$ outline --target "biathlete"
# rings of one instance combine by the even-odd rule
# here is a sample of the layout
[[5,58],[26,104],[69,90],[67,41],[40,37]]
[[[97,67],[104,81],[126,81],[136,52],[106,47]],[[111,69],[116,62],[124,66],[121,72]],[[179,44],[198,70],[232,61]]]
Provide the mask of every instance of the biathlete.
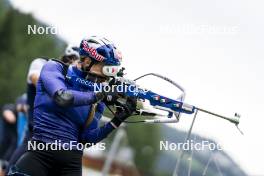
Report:
[[[33,134],[31,142],[44,145],[50,143],[55,143],[59,141],[58,145],[69,146],[73,142],[94,144],[105,138],[127,118],[132,115],[136,108],[136,101],[133,99],[128,99],[122,108],[118,108],[113,119],[109,122],[100,127],[99,123],[106,104],[111,104],[115,97],[111,100],[107,99],[108,92],[96,92],[92,89],[70,81],[66,78],[72,77],[76,77],[94,84],[102,82],[115,75],[121,63],[121,53],[112,42],[104,38],[94,36],[89,38],[82,40],[80,46],[80,63],[76,66],[70,66],[68,67],[64,64],[57,61],[48,61],[43,67],[38,81],[35,101],[34,106],[34,117]],[[67,176],[82,176],[82,151],[74,147],[69,149],[57,150],[52,150],[49,148],[46,150],[29,150],[19,159],[14,167],[10,169],[9,175],[47,176],[53,174]]]
[[[37,83],[39,79],[40,73],[44,65],[48,62],[49,58],[45,57],[41,57],[33,60],[30,65],[27,76],[27,102],[29,109],[28,108],[27,119],[27,129],[22,143],[14,152],[9,160],[8,171],[16,162],[27,150],[28,141],[32,138],[33,128],[33,118],[34,104],[36,93],[36,89]],[[75,64],[79,61],[79,47],[68,45],[65,49],[64,53],[61,57],[60,60],[64,63],[68,65]]]

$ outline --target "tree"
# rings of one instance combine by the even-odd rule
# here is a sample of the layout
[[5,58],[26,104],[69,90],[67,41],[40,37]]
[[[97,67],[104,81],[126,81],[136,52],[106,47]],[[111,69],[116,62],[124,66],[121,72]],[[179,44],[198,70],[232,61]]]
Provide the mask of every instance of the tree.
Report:
[[65,46],[65,42],[57,37],[56,35],[27,35],[27,25],[36,25],[47,26],[44,24],[42,24],[35,20],[30,14],[28,15],[23,14],[16,10],[12,8],[8,8],[2,4],[0,4],[0,8],[7,10],[6,15],[0,17],[3,19],[0,24],[0,39],[0,86],[0,106],[6,103],[14,101],[16,97],[25,92],[26,80],[26,76],[29,65],[31,61],[35,58],[42,56],[52,57],[52,58],[60,56]]

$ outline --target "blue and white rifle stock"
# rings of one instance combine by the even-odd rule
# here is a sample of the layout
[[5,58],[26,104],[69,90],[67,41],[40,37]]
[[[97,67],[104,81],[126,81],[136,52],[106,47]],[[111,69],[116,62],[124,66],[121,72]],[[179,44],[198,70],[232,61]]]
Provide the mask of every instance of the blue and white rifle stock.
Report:
[[[240,117],[236,112],[234,117],[229,117],[221,115],[218,114],[198,107],[185,103],[184,104],[185,93],[184,89],[176,83],[168,78],[165,77],[158,74],[153,73],[149,73],[138,78],[133,81],[128,80],[121,78],[120,77],[119,82],[124,82],[121,84],[128,85],[133,85],[134,88],[135,86],[136,91],[129,91],[123,92],[128,96],[137,96],[135,97],[141,100],[148,100],[151,106],[152,106],[157,109],[163,110],[168,112],[168,118],[172,118],[173,114],[177,117],[178,117],[180,113],[189,114],[194,114],[196,110],[199,111],[227,120],[237,125],[239,124],[239,117]],[[180,97],[176,100],[166,97],[156,93],[149,90],[145,90],[140,88],[136,85],[136,80],[149,75],[150,75],[158,77],[169,82],[175,86],[182,91],[182,93]],[[160,121],[156,119],[153,123],[164,122],[166,121],[161,120]]]
[[[112,78],[111,84],[96,84],[88,80],[76,77],[68,77],[66,76],[69,81],[76,84],[76,83],[82,86],[90,88],[92,90],[98,91],[110,86],[111,87],[123,86],[127,88],[125,88],[120,92],[123,96],[121,97],[133,97],[140,101],[144,101],[148,100],[150,105],[156,109],[168,112],[168,115],[163,115],[152,112],[149,112],[143,109],[138,109],[136,113],[143,116],[155,116],[160,118],[142,120],[138,121],[132,121],[132,123],[140,122],[151,123],[175,123],[179,121],[181,113],[188,114],[193,114],[197,111],[199,111],[221,118],[226,120],[238,126],[239,122],[240,115],[236,113],[234,117],[229,117],[222,115],[191,105],[184,102],[185,95],[185,91],[180,85],[168,78],[158,74],[153,73],[149,73],[137,78],[134,80],[128,80],[121,76],[120,77]],[[176,100],[169,98],[148,90],[140,88],[136,83],[136,81],[146,76],[154,76],[162,79],[168,82],[178,88],[182,92],[180,96]]]

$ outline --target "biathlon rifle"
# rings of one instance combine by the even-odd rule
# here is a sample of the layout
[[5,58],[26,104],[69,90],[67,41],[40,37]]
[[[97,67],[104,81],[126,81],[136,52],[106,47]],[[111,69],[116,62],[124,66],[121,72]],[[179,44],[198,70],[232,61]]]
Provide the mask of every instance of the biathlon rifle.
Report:
[[[228,121],[236,125],[241,134],[243,134],[241,130],[238,128],[240,117],[241,116],[237,113],[234,114],[234,117],[230,117],[218,114],[202,108],[192,105],[188,104],[184,102],[185,96],[185,91],[182,86],[181,86],[172,80],[159,74],[153,73],[149,73],[141,76],[133,80],[131,80],[124,78],[124,68],[122,68],[117,75],[117,77],[112,78],[109,84],[112,86],[115,85],[119,85],[126,86],[126,90],[122,92],[123,97],[132,97],[138,100],[143,101],[149,101],[150,105],[156,109],[162,110],[167,112],[166,118],[161,118],[149,119],[137,121],[130,121],[130,123],[144,122],[147,123],[173,123],[178,122],[182,113],[187,114],[194,114],[197,110],[211,115]],[[136,83],[136,81],[147,76],[154,76],[164,80],[168,82],[178,88],[182,92],[180,96],[176,99],[172,99],[161,95],[150,90],[144,89],[139,87]],[[146,116],[164,116],[164,115],[153,113],[155,112],[149,112],[139,108],[136,112],[137,115]]]
[[[149,73],[141,76],[133,80],[126,79],[124,76],[124,67],[118,73],[116,77],[111,77],[110,81],[106,83],[94,83],[91,81],[80,78],[73,76],[66,76],[67,80],[71,82],[76,84],[76,83],[95,91],[99,91],[106,87],[115,88],[119,87],[123,87],[122,92],[118,91],[118,95],[121,97],[117,99],[119,105],[126,102],[127,97],[135,98],[139,101],[149,101],[150,105],[156,109],[161,110],[167,112],[167,115],[157,113],[148,111],[141,108],[137,108],[135,115],[145,116],[149,116],[156,117],[153,119],[148,119],[136,121],[124,121],[130,123],[141,123],[139,122],[148,123],[174,123],[179,122],[180,117],[182,113],[187,114],[194,114],[197,110],[211,115],[228,121],[236,125],[239,131],[243,134],[241,130],[238,127],[240,116],[238,113],[235,113],[234,117],[229,117],[215,113],[205,109],[192,105],[188,104],[184,102],[185,96],[185,91],[182,86],[181,86],[172,80],[159,74],[153,73]],[[144,89],[139,87],[136,83],[136,81],[147,76],[154,76],[159,78],[168,82],[177,88],[181,91],[181,95],[176,99],[172,99],[161,95],[150,90]],[[107,106],[112,113],[114,113],[109,106]]]

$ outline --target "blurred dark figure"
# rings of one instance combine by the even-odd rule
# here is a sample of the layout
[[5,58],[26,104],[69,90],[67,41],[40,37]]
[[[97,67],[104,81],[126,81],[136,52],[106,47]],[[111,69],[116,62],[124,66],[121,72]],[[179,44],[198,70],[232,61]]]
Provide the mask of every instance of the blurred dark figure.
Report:
[[15,150],[17,146],[17,113],[16,108],[14,104],[7,104],[3,106],[1,113],[3,125],[2,132],[2,140],[0,146],[0,158],[2,162],[2,165],[3,169],[5,168],[11,156]]
[[24,140],[28,141],[30,138],[32,133],[33,127],[33,117],[34,103],[36,92],[36,85],[38,81],[41,70],[48,60],[48,58],[44,57],[40,57],[42,58],[37,58],[32,61],[29,68],[27,76],[27,103],[29,107],[28,112],[28,131],[25,138],[27,138]]
[[14,104],[7,104],[3,106],[2,111],[2,115],[1,122],[2,120],[1,132],[0,151],[1,167],[4,171],[8,164],[8,163],[16,148],[20,145],[22,140],[23,140],[27,127],[26,129],[27,124],[26,120],[27,118],[26,116],[28,108],[26,94],[23,94],[23,95],[17,98],[15,106]]

